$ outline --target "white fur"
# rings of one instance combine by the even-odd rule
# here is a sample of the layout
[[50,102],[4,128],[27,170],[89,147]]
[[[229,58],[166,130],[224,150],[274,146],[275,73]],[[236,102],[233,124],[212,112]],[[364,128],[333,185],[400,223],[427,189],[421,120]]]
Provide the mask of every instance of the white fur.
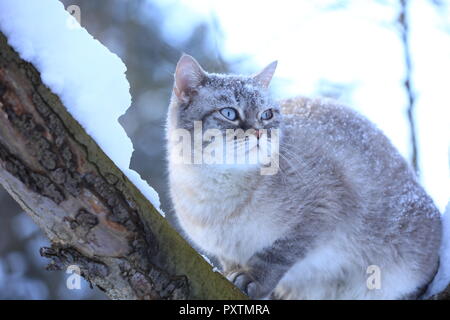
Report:
[[[242,192],[248,188],[247,182],[237,175],[224,173],[219,169],[215,170],[213,166],[208,170],[203,169],[189,165],[172,166],[171,177],[177,181],[171,194],[175,199],[174,203],[180,225],[197,245],[209,253],[214,254],[220,253],[222,257],[227,257],[231,260],[245,263],[253,253],[269,245],[282,235],[283,230],[276,231],[276,227],[267,215],[257,215],[257,210],[251,202],[242,207],[248,200],[248,192]],[[202,226],[192,222],[193,220],[205,222]],[[233,215],[234,210],[239,210],[239,214]],[[204,208],[208,208],[207,213]],[[253,236],[258,233],[258,237]]]

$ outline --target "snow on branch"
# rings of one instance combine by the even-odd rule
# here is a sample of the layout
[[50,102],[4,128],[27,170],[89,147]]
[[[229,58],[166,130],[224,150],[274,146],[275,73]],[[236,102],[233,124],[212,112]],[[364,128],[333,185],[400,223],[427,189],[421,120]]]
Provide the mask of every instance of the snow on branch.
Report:
[[128,168],[133,150],[133,146],[126,133],[117,120],[131,105],[130,87],[125,75],[126,67],[119,57],[111,52],[83,28],[73,23],[73,18],[64,8],[62,2],[49,0],[39,1],[15,0],[2,0],[0,4],[0,28],[6,36],[10,45],[18,52],[21,58],[33,64],[41,74],[42,80],[61,100],[71,114],[102,149],[152,203],[158,210],[160,205],[158,196],[154,189],[144,182],[136,172]]

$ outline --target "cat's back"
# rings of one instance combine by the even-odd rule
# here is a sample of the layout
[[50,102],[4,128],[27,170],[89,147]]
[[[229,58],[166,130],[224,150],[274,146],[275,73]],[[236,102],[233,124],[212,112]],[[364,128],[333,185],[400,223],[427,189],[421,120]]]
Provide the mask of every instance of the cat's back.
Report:
[[398,162],[404,162],[402,158],[383,133],[376,126],[363,116],[354,110],[331,99],[323,98],[317,98],[295,97],[297,98],[288,99],[281,101],[281,110],[284,117],[284,122],[288,129],[287,131],[303,138],[309,138],[310,143],[316,137],[319,142],[327,147],[333,148],[337,151],[348,148],[354,151],[359,151],[362,155],[373,156],[372,152],[386,150],[382,155]]
[[300,158],[313,158],[317,161],[323,158],[335,163],[338,170],[354,184],[357,190],[365,190],[371,195],[378,199],[383,198],[391,199],[399,205],[406,202],[421,202],[422,210],[425,205],[430,214],[440,216],[432,201],[420,185],[413,170],[382,131],[366,118],[354,110],[329,99],[313,99],[302,97],[292,98],[281,102],[288,142],[294,147],[292,151],[297,153]]
[[376,242],[381,246],[396,246],[398,251],[414,260],[419,269],[430,268],[425,274],[432,275],[437,265],[437,258],[441,235],[440,213],[431,199],[419,183],[412,169],[380,129],[354,110],[327,99],[312,99],[300,97],[281,101],[282,111],[287,129],[289,143],[293,145],[300,158],[318,160],[326,157],[330,162],[335,163],[342,177],[355,192],[358,197],[358,202],[363,204],[361,214],[364,224],[361,228],[369,241]]
[[306,156],[314,151],[320,157],[327,157],[342,165],[344,170],[353,170],[352,177],[362,175],[366,178],[377,176],[376,182],[380,177],[389,175],[402,181],[411,180],[415,181],[415,177],[410,167],[382,131],[362,115],[350,108],[329,99],[298,97],[281,101],[282,112],[286,129],[288,143],[296,146],[300,156]]

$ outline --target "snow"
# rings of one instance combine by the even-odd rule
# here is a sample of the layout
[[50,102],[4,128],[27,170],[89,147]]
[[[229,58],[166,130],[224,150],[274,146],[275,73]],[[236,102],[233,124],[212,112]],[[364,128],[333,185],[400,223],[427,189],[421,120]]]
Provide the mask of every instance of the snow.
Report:
[[429,297],[442,291],[450,284],[450,201],[447,205],[445,212],[442,216],[443,230],[442,241],[441,245],[440,258],[440,264],[439,269],[434,279],[430,285],[426,294],[424,298]]
[[206,262],[211,266],[213,267],[212,271],[215,272],[220,272],[220,270],[215,266],[214,265],[209,258],[205,255],[201,254],[201,255]]
[[7,36],[9,44],[18,52],[23,59],[31,63],[39,70],[43,82],[59,97],[68,110],[103,150],[148,199],[161,214],[159,196],[137,173],[129,168],[133,147],[132,143],[118,121],[119,117],[126,112],[131,103],[130,87],[125,75],[126,67],[119,57],[111,52],[82,27],[74,27],[76,21],[65,9],[61,2],[53,0],[30,1],[26,0],[0,0],[0,30]]

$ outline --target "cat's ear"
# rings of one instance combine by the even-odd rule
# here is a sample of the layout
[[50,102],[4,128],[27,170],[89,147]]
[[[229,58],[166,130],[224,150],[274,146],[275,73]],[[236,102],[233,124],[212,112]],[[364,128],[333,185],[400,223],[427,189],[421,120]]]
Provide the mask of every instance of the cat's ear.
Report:
[[206,72],[202,68],[198,62],[191,56],[184,53],[177,64],[175,74],[175,81],[174,92],[177,97],[181,100],[187,102],[190,96],[200,85],[202,81],[206,76]]
[[265,88],[268,88],[277,66],[277,61],[273,61],[260,72],[255,75],[253,75],[253,79],[258,83]]

